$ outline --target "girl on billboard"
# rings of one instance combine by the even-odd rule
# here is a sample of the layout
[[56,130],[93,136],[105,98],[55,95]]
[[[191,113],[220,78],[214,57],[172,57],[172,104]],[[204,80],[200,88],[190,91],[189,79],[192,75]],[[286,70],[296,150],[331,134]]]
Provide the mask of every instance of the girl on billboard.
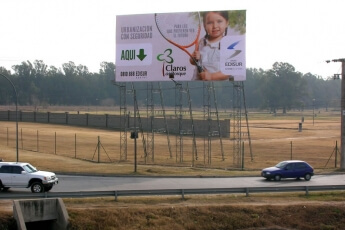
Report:
[[[201,72],[195,71],[194,80],[214,81],[221,80],[227,80],[232,76],[223,74],[220,70],[220,42],[223,37],[227,35],[229,22],[229,17],[227,11],[209,11],[203,13],[203,23],[206,34],[199,42],[199,49],[195,50],[192,55],[198,62],[201,67],[202,65],[203,71]],[[190,59],[190,64],[196,65],[194,61]]]

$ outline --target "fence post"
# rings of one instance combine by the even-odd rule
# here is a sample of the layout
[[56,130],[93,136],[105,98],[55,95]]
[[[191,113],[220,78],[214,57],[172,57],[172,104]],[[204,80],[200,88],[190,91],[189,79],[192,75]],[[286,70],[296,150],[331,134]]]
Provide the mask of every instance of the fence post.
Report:
[[37,129],[37,152],[39,152],[39,132]]
[[335,153],[335,168],[337,168],[337,163],[338,149],[337,141],[336,139]]
[[290,159],[292,160],[293,157],[291,156],[293,155],[292,148],[292,140],[290,143]]
[[241,145],[242,151],[241,149],[242,153],[242,156],[241,169],[244,170],[244,142],[242,142],[242,147]]
[[23,144],[23,136],[22,127],[21,130],[21,143],[22,149],[24,149]]
[[98,149],[98,163],[100,163],[100,136],[98,136],[98,147],[97,145]]
[[75,132],[75,160],[77,157],[77,136]]
[[117,196],[118,198],[117,191],[113,192],[115,193],[115,201],[117,201]]
[[57,153],[57,136],[55,131],[55,156]]

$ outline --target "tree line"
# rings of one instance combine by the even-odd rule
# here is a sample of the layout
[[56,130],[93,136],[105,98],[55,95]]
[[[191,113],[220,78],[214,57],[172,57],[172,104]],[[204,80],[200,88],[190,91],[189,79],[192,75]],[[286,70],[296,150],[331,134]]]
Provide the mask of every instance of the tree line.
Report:
[[[120,89],[120,84],[114,82],[116,66],[110,62],[102,62],[98,73],[91,73],[86,66],[76,64],[72,61],[62,64],[62,68],[46,65],[41,59],[33,62],[25,61],[18,65],[12,66],[12,71],[0,66],[0,72],[9,78],[15,86],[18,94],[18,105],[47,106],[51,105],[86,106],[119,106],[121,102]],[[257,109],[268,109],[273,112],[280,110],[284,113],[292,109],[303,110],[309,108],[336,108],[340,107],[341,89],[340,80],[328,79],[309,73],[304,74],[298,71],[289,63],[275,62],[271,69],[266,70],[253,68],[248,68],[246,72],[246,79],[244,83],[245,97],[247,107]],[[233,101],[233,82],[213,82],[212,87],[215,93],[211,95],[219,108],[231,108]],[[136,88],[138,104],[144,106],[150,104],[148,91],[158,87],[157,83],[137,82],[135,83],[122,83],[129,91],[132,87]],[[193,106],[203,108],[205,101],[205,82],[187,82],[190,93],[190,99]],[[164,105],[173,107],[177,105],[176,82],[161,82],[160,87],[164,96]],[[5,79],[0,77],[0,105],[14,104],[15,100],[13,90]],[[129,105],[134,102],[131,98],[125,101]],[[182,83],[184,88],[186,83]]]

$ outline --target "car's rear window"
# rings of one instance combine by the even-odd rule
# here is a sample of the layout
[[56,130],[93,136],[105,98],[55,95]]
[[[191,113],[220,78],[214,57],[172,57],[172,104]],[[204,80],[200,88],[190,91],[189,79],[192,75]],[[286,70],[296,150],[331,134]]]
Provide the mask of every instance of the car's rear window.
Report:
[[11,168],[5,165],[1,167],[0,168],[0,173],[10,173],[11,172]]
[[296,169],[302,169],[307,168],[307,165],[304,163],[296,163],[295,166]]

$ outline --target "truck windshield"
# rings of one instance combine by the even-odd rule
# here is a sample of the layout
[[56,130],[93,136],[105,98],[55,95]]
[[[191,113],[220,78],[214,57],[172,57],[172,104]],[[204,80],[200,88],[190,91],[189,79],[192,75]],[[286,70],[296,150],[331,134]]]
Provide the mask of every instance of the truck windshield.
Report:
[[24,170],[29,173],[37,172],[37,169],[33,166],[29,164],[27,164],[23,166]]

